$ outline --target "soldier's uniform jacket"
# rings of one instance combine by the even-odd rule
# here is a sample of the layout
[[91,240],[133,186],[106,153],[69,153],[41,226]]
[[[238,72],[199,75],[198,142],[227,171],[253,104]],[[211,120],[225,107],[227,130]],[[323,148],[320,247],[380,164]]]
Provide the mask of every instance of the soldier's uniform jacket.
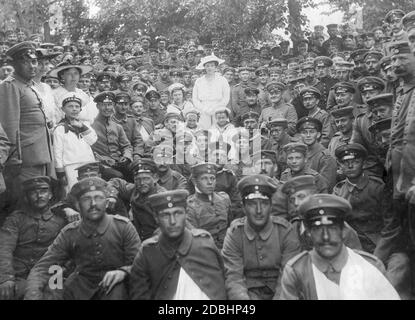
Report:
[[318,108],[316,112],[312,114],[309,114],[308,117],[314,118],[318,120],[322,123],[322,129],[320,143],[326,148],[327,148],[330,141],[336,131],[336,129],[334,121],[331,115],[326,111],[319,108]]
[[373,117],[372,113],[365,113],[357,116],[353,124],[353,133],[350,142],[353,143],[358,143],[365,147],[368,153],[368,155],[365,161],[364,169],[377,176],[382,178],[383,172],[383,168],[384,166],[379,156],[382,153],[380,149],[377,145],[376,140],[372,133],[368,129],[373,123]]
[[231,119],[232,119],[231,123],[236,127],[243,127],[244,125],[241,120],[242,115],[249,112],[254,112],[260,114],[262,110],[262,106],[258,103],[253,106],[250,106],[246,103],[235,107],[235,110],[232,106],[231,113]]
[[11,144],[10,150],[8,164],[23,164],[23,166],[32,166],[50,164],[52,161],[52,150],[50,134],[47,124],[47,119],[43,107],[40,96],[33,87],[33,81],[26,83],[17,75],[10,76],[0,83],[0,99],[1,103],[0,112],[0,122]]
[[[304,251],[287,262],[287,263],[283,272],[281,283],[281,291],[280,300],[318,300],[312,267],[313,263],[312,261],[311,252]],[[354,250],[354,252],[360,255],[377,268],[385,275],[386,272],[382,262],[373,255],[363,251]],[[327,261],[324,266],[328,273],[331,268],[335,271],[332,273],[340,273],[342,268],[336,265],[331,266]],[[322,260],[318,265],[325,264]]]
[[27,208],[15,211],[8,216],[0,230],[0,284],[6,281],[18,278],[26,279],[31,269],[47,250],[49,246],[54,240],[60,231],[67,223],[67,221],[64,215],[54,214],[50,209],[42,214],[38,214]]
[[294,134],[296,130],[295,127],[298,119],[296,110],[293,105],[289,103],[285,103],[281,100],[278,106],[271,106],[263,109],[260,115],[259,123],[266,122],[274,120],[278,118],[282,118],[287,119],[288,125],[288,134]]
[[151,119],[154,123],[154,126],[156,126],[160,124],[163,124],[166,111],[161,109],[160,107],[155,110],[150,108],[145,112],[143,116],[144,116]]
[[256,112],[260,114],[262,109],[268,106],[267,96],[263,90],[260,90],[258,97],[258,108],[249,108],[246,99],[245,89],[250,87],[253,85],[249,83],[251,82],[243,83],[242,82],[237,84],[232,88],[231,93],[231,109],[233,118],[237,118],[247,112],[251,110]]
[[8,138],[2,127],[1,123],[0,126],[0,194],[5,191],[6,188],[4,180],[2,173],[2,170],[8,157],[10,148],[10,143]]
[[186,272],[205,294],[212,300],[222,300],[226,299],[225,283],[222,258],[210,234],[204,230],[198,229],[189,229],[185,228],[183,239],[178,248],[173,248],[162,235],[157,235],[144,241],[134,261],[131,272],[130,281],[130,295],[133,300],[145,299],[146,300],[169,300],[173,299],[176,292],[179,278],[180,269],[183,268]]
[[294,177],[302,175],[310,175],[314,176],[316,183],[317,192],[320,193],[329,193],[328,190],[328,182],[326,178],[316,171],[306,166],[304,169],[299,172],[295,174],[292,173],[290,168],[288,168],[281,174],[281,178],[280,181],[283,182],[289,181],[292,177]]
[[334,157],[335,157],[335,150],[339,147],[343,145],[349,144],[351,139],[351,136],[346,136],[344,135],[340,132],[336,132],[330,142],[328,146],[328,150],[330,154]]
[[187,200],[187,220],[193,227],[203,229],[209,232],[212,236],[218,248],[222,248],[223,243],[228,225],[229,225],[231,202],[228,194],[224,192],[214,192],[212,195],[212,199],[210,200],[207,195],[196,192],[195,194],[189,196]]
[[100,115],[98,115],[92,125],[98,137],[96,143],[91,146],[97,160],[107,159],[108,157],[118,162],[122,156],[131,160],[133,160],[132,153],[132,148],[131,144],[126,135],[122,126],[109,119],[106,119]]
[[216,178],[216,182],[215,191],[218,192],[225,192],[229,196],[231,203],[231,207],[230,212],[231,214],[228,220],[231,221],[236,218],[238,218],[243,215],[242,208],[242,200],[239,192],[237,188],[237,184],[238,180],[235,174],[230,170],[224,167],[223,169],[217,172]]
[[118,124],[122,126],[127,137],[131,144],[133,157],[140,156],[141,158],[144,154],[144,142],[140,132],[140,129],[134,117],[128,116],[124,119],[117,119],[113,114],[110,119]]
[[145,240],[151,237],[156,229],[159,227],[155,219],[154,212],[148,201],[148,197],[153,194],[167,191],[166,189],[157,184],[151,192],[145,196],[140,194],[136,189],[134,184],[119,178],[113,178],[107,183],[111,186],[118,190],[118,197],[124,201],[129,203],[131,207],[132,221],[140,237],[140,239]]
[[330,154],[328,150],[319,143],[315,143],[310,149],[310,146],[307,155],[307,166],[321,174],[327,180],[330,192],[336,183],[337,163],[335,159]]
[[372,252],[381,236],[381,232],[383,228],[383,218],[387,215],[383,210],[387,207],[385,201],[385,186],[382,180],[376,177],[363,174],[355,186],[346,179],[338,183],[333,190],[333,194],[340,196],[349,201],[352,207],[352,213],[346,219],[358,234],[364,250]]
[[319,108],[326,110],[327,106],[327,103],[330,90],[338,81],[338,80],[329,76],[327,76],[319,79],[318,83],[314,86],[321,92],[321,98],[319,104]]
[[266,299],[277,298],[279,295],[279,285],[280,275],[287,261],[300,252],[300,244],[289,222],[284,219],[277,217],[272,217],[263,230],[257,233],[250,227],[245,217],[234,220],[227,232],[222,253],[224,259],[226,280],[226,287],[229,299]]
[[154,83],[154,86],[158,92],[162,91],[169,87],[173,82],[168,77],[167,81],[165,81],[161,79],[158,81]]
[[118,269],[130,273],[132,263],[141,243],[140,239],[134,227],[128,219],[120,216],[107,215],[103,224],[96,229],[92,229],[81,221],[76,221],[64,227],[45,254],[33,268],[29,274],[25,299],[42,299],[42,290],[50,278],[49,267],[53,265],[62,265],[67,261],[73,261],[76,267],[74,272],[64,285],[64,297],[66,291],[74,299],[86,300],[92,298],[99,290],[98,284],[102,279],[106,272]]
[[286,169],[287,165],[287,155],[285,151],[284,150],[284,146],[289,143],[291,142],[291,137],[287,134],[284,133],[281,138],[279,142],[275,141],[271,136],[270,141],[272,145],[270,149],[268,150],[274,150],[277,154],[277,161],[278,169],[279,173],[281,173]]
[[[327,99],[326,110],[330,110],[337,104],[335,100],[335,93],[333,88],[332,87],[329,91],[329,93]],[[357,82],[353,81],[352,83],[355,90],[354,96],[352,101],[354,105],[355,104],[360,105],[363,103],[360,90],[358,89]]]
[[158,183],[159,185],[167,190],[169,190],[186,189],[187,183],[187,182],[186,178],[182,176],[179,172],[169,169],[163,176],[159,176],[159,180]]

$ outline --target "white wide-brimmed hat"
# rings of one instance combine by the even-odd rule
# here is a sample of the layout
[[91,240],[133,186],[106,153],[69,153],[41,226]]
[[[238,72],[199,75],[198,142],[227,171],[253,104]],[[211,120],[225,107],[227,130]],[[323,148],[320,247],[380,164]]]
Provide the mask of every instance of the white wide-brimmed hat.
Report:
[[201,61],[197,67],[195,68],[198,70],[203,70],[206,63],[213,62],[217,62],[219,66],[221,64],[226,61],[217,57],[212,53],[211,55],[203,57],[201,60]]
[[83,65],[72,64],[70,61],[66,61],[59,64],[53,69],[50,71],[50,75],[54,77],[58,78],[58,73],[64,70],[74,68],[78,69],[80,72],[80,74],[85,74],[90,72],[94,69],[91,66]]

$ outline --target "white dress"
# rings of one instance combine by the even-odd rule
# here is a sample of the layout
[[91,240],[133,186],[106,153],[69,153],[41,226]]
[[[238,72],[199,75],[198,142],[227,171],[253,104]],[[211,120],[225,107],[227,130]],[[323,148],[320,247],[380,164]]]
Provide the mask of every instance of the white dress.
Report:
[[192,98],[194,107],[200,112],[200,118],[199,122],[202,128],[206,130],[211,129],[215,121],[215,112],[219,109],[224,108],[228,105],[230,98],[230,87],[228,81],[220,74],[216,73],[214,78],[212,80],[208,80],[205,75],[197,79],[193,88],[193,94]]

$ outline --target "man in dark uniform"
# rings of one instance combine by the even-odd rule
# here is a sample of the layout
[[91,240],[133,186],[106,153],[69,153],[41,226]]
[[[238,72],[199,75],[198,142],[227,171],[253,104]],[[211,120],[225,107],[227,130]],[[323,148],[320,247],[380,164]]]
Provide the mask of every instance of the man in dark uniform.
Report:
[[140,239],[145,240],[151,237],[157,228],[157,225],[148,199],[150,195],[166,191],[166,189],[160,186],[157,182],[159,179],[157,172],[157,166],[153,160],[149,159],[137,159],[132,163],[131,168],[134,174],[134,183],[128,183],[127,181],[117,178],[111,179],[108,184],[118,191],[118,197],[131,205],[131,219],[138,232]]
[[349,80],[356,80],[363,76],[367,75],[366,71],[366,67],[363,60],[364,56],[368,51],[367,49],[359,49],[354,51],[350,54],[350,55],[349,59],[353,61],[355,65],[355,66],[351,74],[351,79]]
[[134,117],[127,114],[130,104],[130,97],[128,93],[124,92],[120,92],[115,95],[115,113],[111,116],[111,120],[118,124],[122,126],[126,135],[132,146],[132,150],[133,160],[140,157],[144,157],[144,142],[140,132],[138,124]]
[[[302,250],[312,250],[312,245],[310,235],[306,232],[304,224],[304,216],[299,215],[298,208],[307,198],[309,196],[317,193],[317,189],[314,177],[309,175],[295,177],[284,183],[281,191],[287,195],[289,203],[290,213],[290,221],[292,224],[294,229],[297,233],[300,240]],[[345,245],[350,248],[361,250],[361,243],[355,230],[354,230],[345,222],[343,233]]]
[[158,90],[156,91],[161,91],[168,88],[173,82],[171,80],[169,76],[169,73],[170,65],[166,64],[160,64],[158,65],[159,73],[159,82],[158,80],[155,84],[154,82],[154,87]]
[[314,84],[314,87],[318,89],[321,93],[321,97],[319,107],[324,110],[326,110],[328,97],[330,90],[334,85],[338,81],[330,75],[330,69],[333,65],[333,61],[327,57],[321,56],[315,58],[314,61],[315,76],[319,79],[318,83]]
[[226,287],[229,299],[244,300],[248,299],[257,300],[269,300],[277,298],[279,294],[279,284],[280,273],[286,262],[300,250],[298,240],[288,222],[282,218],[271,216],[271,198],[276,189],[275,180],[265,175],[254,175],[243,178],[237,185],[242,196],[244,207],[245,217],[236,220],[232,223],[227,232],[222,253],[225,265]]
[[327,31],[329,35],[329,39],[328,39],[324,42],[322,46],[325,53],[325,55],[329,56],[330,54],[329,47],[334,45],[337,49],[337,51],[342,51],[342,44],[343,42],[341,37],[339,37],[339,33],[338,26],[337,24],[330,24],[325,27],[327,27]]
[[404,17],[405,13],[403,10],[399,9],[393,9],[387,13],[385,17],[385,22],[390,25],[389,26],[391,30],[391,35],[392,37],[391,42],[407,41],[408,40],[407,33],[403,30],[402,19]]
[[[334,195],[324,194],[316,194],[308,197],[299,208],[299,213],[303,215],[306,229],[310,234],[313,245],[313,250],[303,252],[287,262],[281,281],[281,300],[362,300],[373,299],[388,300],[392,299],[399,300],[399,296],[385,276],[385,269],[381,261],[371,254],[361,251],[349,249],[344,244],[343,232],[345,216],[352,210],[348,201]],[[356,274],[356,270],[361,271]]]
[[408,37],[408,42],[412,52],[415,53],[415,11],[412,11],[408,13],[402,18],[402,23],[404,31],[407,33]]
[[337,129],[337,131],[331,140],[329,144],[328,149],[330,153],[334,158],[335,154],[335,150],[340,146],[349,143],[351,139],[353,131],[353,124],[355,119],[353,112],[355,107],[349,106],[350,107],[336,108],[332,108],[331,114],[334,119],[335,124]]
[[13,76],[10,76],[0,83],[0,122],[10,142],[10,149],[3,173],[9,195],[9,211],[13,210],[20,192],[20,185],[22,181],[32,177],[53,174],[50,166],[52,162],[52,148],[49,130],[43,104],[39,94],[33,88],[38,62],[35,49],[31,42],[22,42],[9,49],[6,54],[13,60],[12,64],[15,70]]
[[354,98],[356,89],[352,82],[348,81],[349,82],[343,81],[345,82],[339,82],[334,85],[333,88],[335,96],[336,107],[341,108],[349,106],[354,106],[355,110],[354,111],[354,115],[356,116],[366,111],[366,106],[356,103]]
[[115,74],[111,72],[107,71],[103,71],[97,75],[96,80],[98,92],[110,91],[113,89],[114,85],[115,78]]
[[106,194],[106,188],[107,184],[103,179],[96,178],[87,178],[75,184],[71,191],[72,195],[76,198],[79,204],[82,220],[71,223],[60,232],[55,240],[43,256],[32,269],[27,280],[27,287],[24,299],[34,300],[43,299],[42,290],[47,284],[51,276],[50,271],[51,266],[62,265],[69,260],[75,264],[76,271],[70,275],[63,285],[63,298],[69,300],[119,300],[128,299],[127,285],[124,281],[129,275],[134,258],[138,251],[141,241],[134,227],[128,219],[117,215],[107,215],[106,210],[107,201]]
[[388,278],[396,289],[403,289],[402,294],[408,295],[408,288],[404,289],[409,277],[409,260],[399,239],[399,234],[402,230],[396,224],[392,223],[395,218],[390,205],[391,200],[387,195],[392,196],[386,191],[384,182],[379,178],[365,175],[363,168],[363,163],[367,155],[367,151],[362,145],[353,143],[337,148],[336,154],[346,179],[338,183],[334,189],[334,194],[342,197],[349,201],[352,207],[350,215],[346,216],[346,221],[357,231],[364,250],[374,254],[385,263],[387,272]]
[[24,204],[22,209],[15,211],[9,215],[0,230],[0,300],[19,299],[23,298],[26,287],[26,279],[29,274],[30,270],[46,251],[48,247],[54,240],[60,231],[68,222],[65,216],[54,212],[50,207],[52,195],[51,184],[51,178],[44,176],[27,179],[22,183]]
[[[384,171],[384,167],[379,157],[380,151],[373,134],[369,131],[369,127],[378,119],[373,113],[372,111],[375,106],[379,106],[379,111],[386,111],[384,118],[392,116],[393,94],[380,94],[382,95],[377,95],[367,100],[368,109],[366,113],[359,115],[355,120],[353,127],[353,132],[351,142],[361,144],[367,150],[368,154],[364,167],[368,175],[372,175],[382,178]],[[383,109],[380,105],[386,106],[386,110],[380,110]]]
[[111,92],[105,91],[97,95],[93,101],[96,102],[99,113],[92,125],[98,137],[97,142],[91,147],[97,160],[101,162],[103,166],[102,174],[105,180],[115,177],[131,179],[131,176],[129,166],[132,160],[132,149],[131,144],[126,135],[122,126],[111,120],[114,110],[115,95]]
[[260,114],[255,112],[249,111],[241,116],[241,121],[244,127],[248,131],[240,131],[245,133],[248,132],[249,146],[250,154],[253,154],[257,152],[259,147],[264,150],[271,148],[271,143],[269,139],[265,135],[261,134],[261,130],[259,128],[259,122],[258,122]]
[[195,186],[195,193],[188,198],[187,203],[187,221],[196,228],[206,229],[212,236],[217,246],[221,249],[223,244],[223,240],[225,236],[226,230],[229,224],[231,204],[230,198],[228,194],[224,192],[215,192],[216,183],[217,167],[214,163],[202,163],[191,166],[192,174],[191,178],[194,186]]
[[286,158],[286,154],[284,150],[285,145],[291,142],[291,138],[287,132],[287,120],[282,118],[280,119],[275,119],[268,123],[268,127],[271,145],[271,148],[265,148],[264,150],[268,149],[276,152],[276,162],[278,166],[278,173],[279,171],[278,177],[286,168],[286,164],[287,160]]
[[297,130],[301,137],[302,141],[307,147],[307,153],[306,157],[307,161],[307,166],[320,174],[327,180],[330,192],[336,183],[336,178],[337,166],[335,158],[331,156],[328,150],[319,142],[321,137],[322,127],[322,123],[317,119],[308,117],[304,117],[297,122]]
[[369,76],[379,77],[380,75],[380,68],[379,61],[382,59],[383,55],[381,52],[375,51],[368,51],[364,56],[364,62],[366,66],[366,70]]
[[307,116],[319,120],[322,124],[322,128],[320,142],[326,149],[330,141],[335,132],[334,123],[330,114],[327,113],[327,111],[323,110],[318,107],[321,97],[321,92],[317,88],[313,87],[306,87],[300,91],[300,95],[302,100],[302,103],[307,111]]
[[262,108],[258,100],[258,96],[260,92],[259,89],[252,87],[248,87],[244,89],[245,96],[245,100],[243,105],[239,105],[236,110],[232,110],[232,114],[231,116],[233,124],[237,127],[245,126],[242,120],[242,116],[250,112],[256,113],[259,115],[261,112]]
[[165,110],[162,110],[160,103],[160,93],[153,89],[150,89],[146,92],[145,97],[149,103],[149,107],[144,116],[153,120],[154,124],[154,126],[158,126],[159,127],[163,124],[166,112]]
[[185,190],[179,189],[156,194],[149,197],[154,214],[160,228],[160,233],[144,241],[133,263],[130,279],[130,292],[132,300],[191,300],[223,300],[227,298],[226,294],[223,261],[219,251],[216,246],[212,237],[207,231],[186,226],[186,200],[189,193]]

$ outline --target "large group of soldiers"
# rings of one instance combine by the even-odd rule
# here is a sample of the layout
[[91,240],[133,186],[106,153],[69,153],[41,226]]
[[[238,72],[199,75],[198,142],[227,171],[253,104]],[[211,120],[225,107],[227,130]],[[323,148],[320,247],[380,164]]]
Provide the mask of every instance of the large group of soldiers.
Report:
[[101,45],[88,38],[67,46],[42,42],[42,35],[28,35],[22,30],[7,30],[1,43],[0,92],[0,299],[402,299],[413,299],[415,285],[415,126],[415,20],[415,11],[392,10],[386,14],[384,25],[369,32],[356,33],[347,26],[327,25],[328,39],[322,26],[316,26],[312,36],[291,46],[288,40],[272,46],[242,48],[213,39],[208,45],[194,42],[172,43],[165,37],[111,40]]

